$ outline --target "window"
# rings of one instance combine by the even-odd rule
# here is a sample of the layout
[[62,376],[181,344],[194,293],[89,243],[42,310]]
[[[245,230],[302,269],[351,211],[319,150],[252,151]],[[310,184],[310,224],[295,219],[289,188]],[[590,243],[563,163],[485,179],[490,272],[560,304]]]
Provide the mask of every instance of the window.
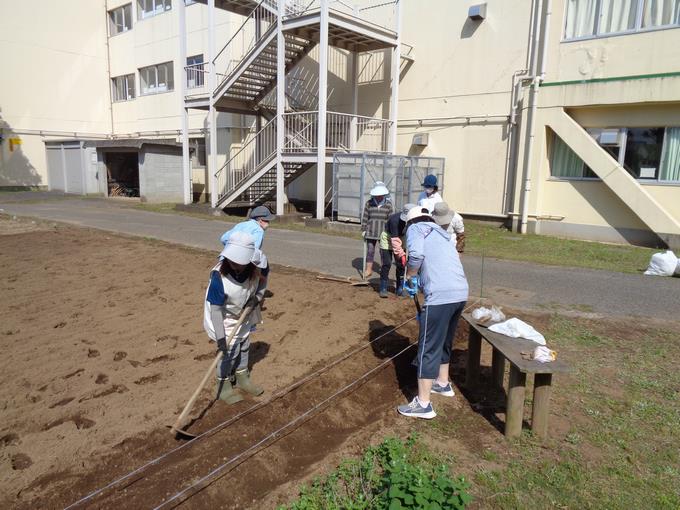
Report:
[[202,87],[204,84],[204,67],[203,54],[187,57],[187,88],[193,88]]
[[680,26],[680,0],[567,0],[567,8],[565,24],[565,40],[610,35],[620,33],[627,33],[663,27]]
[[[599,144],[606,151],[635,178],[646,182],[655,181],[680,183],[680,127],[651,127],[653,128],[589,129],[589,133]],[[597,178],[596,174],[555,134],[552,148],[551,167],[551,175],[558,178],[577,179]]]
[[162,13],[171,9],[172,5],[171,0],[137,0],[138,19],[145,19]]
[[141,95],[146,95],[160,93],[174,90],[173,65],[171,61],[166,63],[145,67],[139,69],[141,88]]
[[134,75],[132,74],[112,78],[112,97],[114,102],[131,100],[135,98],[134,79]]
[[128,4],[109,11],[109,35],[112,36],[130,30],[132,27],[132,21],[131,4]]
[[638,179],[658,179],[663,141],[664,133],[664,128],[633,128],[627,130],[625,149],[624,168],[634,177]]

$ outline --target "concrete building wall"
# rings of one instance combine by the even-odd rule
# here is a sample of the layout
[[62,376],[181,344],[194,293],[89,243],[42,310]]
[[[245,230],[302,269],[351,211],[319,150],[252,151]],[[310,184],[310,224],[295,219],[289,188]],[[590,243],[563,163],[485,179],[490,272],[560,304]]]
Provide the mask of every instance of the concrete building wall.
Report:
[[[0,126],[3,136],[0,165],[0,186],[47,186],[47,173],[44,140],[51,138],[41,136],[39,131],[59,132],[62,139],[67,132],[108,133],[111,129],[111,115],[108,88],[105,11],[103,1],[83,0],[72,0],[68,2],[47,2],[28,0],[20,2],[0,2],[0,31],[2,35],[3,71],[0,75]],[[20,146],[14,141],[10,149],[10,139],[19,140]]]
[[[415,62],[408,68],[403,62],[398,107],[399,127],[397,153],[446,157],[444,199],[462,213],[502,215],[510,208],[506,203],[509,190],[506,167],[509,127],[508,120],[513,72],[526,67],[527,37],[531,2],[488,1],[487,18],[482,23],[468,20],[468,7],[479,2],[434,0],[427,8],[437,16],[421,16],[422,4],[415,2],[404,2],[402,8],[402,41],[414,47]],[[412,144],[413,136],[421,133],[429,133],[429,145],[423,148]]]
[[182,202],[182,157],[180,148],[144,144],[139,151],[139,167],[140,197],[143,201],[152,202]]

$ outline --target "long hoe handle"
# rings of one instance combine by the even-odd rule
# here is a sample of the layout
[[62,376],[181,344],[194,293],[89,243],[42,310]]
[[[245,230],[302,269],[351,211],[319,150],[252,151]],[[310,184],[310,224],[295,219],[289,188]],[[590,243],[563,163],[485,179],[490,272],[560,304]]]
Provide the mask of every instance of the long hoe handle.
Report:
[[[218,363],[222,360],[223,352],[219,351],[210,365],[197,388],[185,406],[175,423],[171,428],[171,433],[175,435],[179,434],[192,437],[193,435],[183,430],[183,428],[186,424],[187,418],[191,411],[200,393],[203,389]],[[247,306],[242,312],[237,322],[234,326],[226,341],[227,345],[229,344],[244,321],[250,314],[253,310],[254,306]]]

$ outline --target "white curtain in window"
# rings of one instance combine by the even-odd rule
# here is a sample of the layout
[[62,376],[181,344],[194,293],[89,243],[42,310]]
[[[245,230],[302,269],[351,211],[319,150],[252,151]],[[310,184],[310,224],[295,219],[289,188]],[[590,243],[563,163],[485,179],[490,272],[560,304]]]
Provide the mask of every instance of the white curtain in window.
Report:
[[668,25],[680,22],[678,15],[680,11],[680,0],[645,0],[642,21],[642,27],[650,27]]
[[572,149],[556,135],[554,135],[553,149],[551,171],[551,175],[555,177],[578,178],[583,177],[583,169],[584,163]]
[[565,38],[568,39],[586,36],[593,35],[597,0],[568,0],[566,25],[565,34]]
[[635,27],[637,12],[637,4],[638,0],[602,0],[599,27],[599,33],[614,33],[634,29]]
[[661,167],[659,179],[665,181],[676,181],[680,182],[680,127],[674,127],[665,129],[665,134],[664,145],[661,160]]

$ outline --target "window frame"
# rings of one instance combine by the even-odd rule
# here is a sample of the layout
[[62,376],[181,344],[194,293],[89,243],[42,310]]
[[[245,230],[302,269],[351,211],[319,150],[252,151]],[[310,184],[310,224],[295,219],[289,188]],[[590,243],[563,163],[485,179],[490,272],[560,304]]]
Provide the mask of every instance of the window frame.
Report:
[[[112,9],[107,12],[108,16],[108,21],[109,37],[114,37],[121,34],[126,33],[132,30],[134,24],[133,21],[132,2],[124,4]],[[113,27],[117,27],[116,22],[112,19],[112,15],[114,18],[117,12],[122,12],[123,18],[123,24],[125,24],[125,9],[129,7],[129,27],[125,28],[124,30],[113,33]]]
[[[112,96],[111,96],[113,104],[114,103],[130,101],[136,98],[135,81],[135,73],[128,73],[130,74],[121,75],[111,78]],[[123,80],[124,86],[126,91],[125,98],[117,98],[117,80]],[[130,89],[133,92],[130,96]]]
[[[141,21],[152,18],[172,10],[172,0],[136,0],[137,20]],[[149,3],[152,5],[152,9],[147,12],[146,7]],[[157,5],[163,5],[164,9],[159,9]]]
[[[140,82],[139,93],[140,97],[160,94],[172,92],[174,91],[174,61],[168,61],[157,64],[142,67],[138,69]],[[154,79],[154,83],[153,87],[148,87],[148,79],[147,82],[147,92],[144,92],[144,85],[143,74],[147,72],[147,78],[150,71],[153,71]],[[159,86],[161,73],[159,71],[162,66],[165,70],[165,86],[163,89]]]
[[614,32],[600,32],[600,24],[602,12],[602,6],[603,0],[595,0],[596,4],[595,11],[593,33],[589,35],[567,38],[567,27],[569,2],[565,1],[561,39],[561,43],[567,43],[612,37],[624,36],[632,34],[680,28],[680,12],[676,15],[677,19],[673,22],[669,24],[646,27],[642,26],[645,5],[648,0],[636,0],[636,14],[634,26],[632,29]]
[[[186,85],[187,89],[201,88],[205,86],[205,64],[206,64],[203,53],[187,57],[185,69],[186,73]],[[200,68],[196,67],[195,74],[195,84],[191,87],[189,80],[189,66],[198,66],[202,66]],[[200,61],[196,60],[200,57]]]
[[[619,130],[618,141],[619,155],[617,162],[637,183],[645,185],[657,185],[680,186],[680,180],[662,180],[660,177],[662,168],[664,161],[665,148],[667,141],[667,132],[669,128],[676,128],[680,126],[670,125],[662,126],[638,126],[618,127],[596,128],[586,128],[589,135],[593,137],[600,147],[604,148],[606,146],[600,145],[599,139],[593,136],[593,131]],[[657,171],[657,176],[654,178],[643,178],[634,176],[631,172],[626,169],[625,162],[626,149],[628,136],[627,135],[629,129],[646,129],[656,128],[662,128],[664,131],[660,150],[661,154]],[[582,159],[581,177],[577,177],[561,176],[553,175],[552,170],[552,166],[554,162],[555,138],[559,138],[559,135],[553,131],[553,138],[550,150],[549,160],[550,162],[550,175],[548,180],[559,181],[601,181],[600,177],[588,177],[584,175],[588,167]],[[562,140],[562,143],[567,143]]]

